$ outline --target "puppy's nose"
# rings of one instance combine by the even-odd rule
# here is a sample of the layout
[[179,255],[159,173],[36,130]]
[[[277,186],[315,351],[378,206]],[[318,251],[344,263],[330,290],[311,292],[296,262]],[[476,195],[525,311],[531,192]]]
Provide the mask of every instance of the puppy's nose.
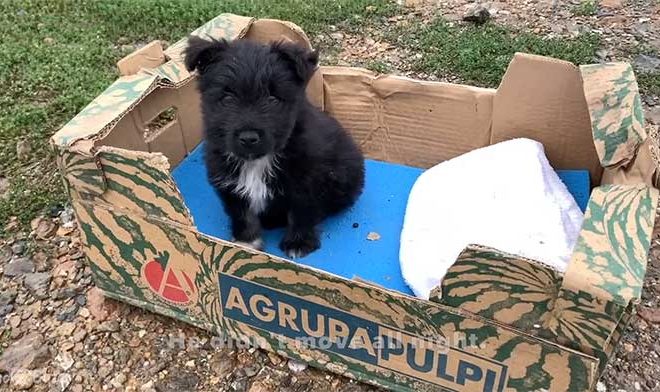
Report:
[[238,139],[242,146],[246,147],[250,147],[256,145],[260,140],[260,136],[258,132],[250,130],[246,131],[243,131],[239,134]]

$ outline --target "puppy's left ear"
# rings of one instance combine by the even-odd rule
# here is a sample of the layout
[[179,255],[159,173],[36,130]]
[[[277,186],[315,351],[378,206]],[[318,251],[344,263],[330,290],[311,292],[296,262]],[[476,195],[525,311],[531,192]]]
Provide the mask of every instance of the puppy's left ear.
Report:
[[196,69],[201,73],[205,72],[206,67],[213,62],[218,60],[221,55],[227,48],[229,44],[223,39],[218,40],[212,39],[208,40],[195,36],[191,36],[188,40],[188,45],[184,51],[185,59],[185,65],[188,71],[192,71]]
[[272,50],[281,55],[283,59],[289,62],[296,74],[305,85],[311,78],[318,65],[319,56],[317,51],[313,51],[298,45],[286,42],[280,42],[272,44]]

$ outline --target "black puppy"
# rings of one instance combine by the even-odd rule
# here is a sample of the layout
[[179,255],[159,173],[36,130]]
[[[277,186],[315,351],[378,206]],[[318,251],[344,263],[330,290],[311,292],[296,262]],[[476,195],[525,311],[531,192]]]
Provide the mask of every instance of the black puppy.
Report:
[[320,242],[316,227],[323,219],[352,205],[361,193],[364,183],[364,159],[357,145],[337,121],[315,107],[306,99],[305,88],[316,68],[318,60],[317,53],[291,43],[276,43],[265,45],[243,40],[229,42],[190,37],[185,54],[185,63],[188,70],[198,70],[206,145],[205,157],[210,181],[218,192],[231,219],[234,240],[255,248],[262,248],[261,229],[287,225],[287,231],[279,246],[291,257],[302,257],[319,248]]

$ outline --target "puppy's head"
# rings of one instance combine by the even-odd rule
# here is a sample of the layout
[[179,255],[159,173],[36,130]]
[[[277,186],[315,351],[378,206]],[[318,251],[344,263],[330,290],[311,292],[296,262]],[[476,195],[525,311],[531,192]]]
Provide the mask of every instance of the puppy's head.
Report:
[[276,43],[265,45],[243,40],[228,42],[221,40],[207,40],[191,36],[185,54],[185,63],[188,70],[197,70],[199,74],[199,87],[202,97],[202,107],[207,142],[212,148],[249,160],[276,153],[285,147],[291,135],[305,98],[305,88],[318,63],[318,53],[290,43]]

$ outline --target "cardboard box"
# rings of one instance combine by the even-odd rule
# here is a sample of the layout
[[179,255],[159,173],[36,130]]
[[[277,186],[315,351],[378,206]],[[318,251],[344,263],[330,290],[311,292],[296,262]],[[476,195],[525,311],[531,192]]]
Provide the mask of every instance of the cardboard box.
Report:
[[[97,285],[107,296],[214,331],[325,369],[392,390],[531,391],[580,391],[592,389],[629,321],[640,296],[657,209],[656,166],[650,155],[651,141],[644,130],[640,99],[631,66],[622,63],[576,66],[562,61],[517,53],[497,90],[376,75],[362,68],[320,67],[308,89],[310,98],[349,129],[369,157],[424,168],[479,147],[514,137],[529,137],[542,142],[555,169],[589,169],[594,187],[585,218],[585,223],[569,267],[564,276],[536,262],[478,246],[467,247],[451,269],[431,301],[417,299],[361,281],[343,278],[199,233],[169,172],[201,141],[202,130],[195,76],[186,71],[180,59],[185,39],[164,50],[156,41],[118,63],[123,75],[52,138],[62,176],[82,230],[86,254]],[[289,40],[310,45],[302,30],[289,23],[223,14],[196,30],[194,34],[232,39]],[[177,114],[164,117],[159,114],[174,106]],[[159,125],[154,132],[145,134],[154,118]]]

